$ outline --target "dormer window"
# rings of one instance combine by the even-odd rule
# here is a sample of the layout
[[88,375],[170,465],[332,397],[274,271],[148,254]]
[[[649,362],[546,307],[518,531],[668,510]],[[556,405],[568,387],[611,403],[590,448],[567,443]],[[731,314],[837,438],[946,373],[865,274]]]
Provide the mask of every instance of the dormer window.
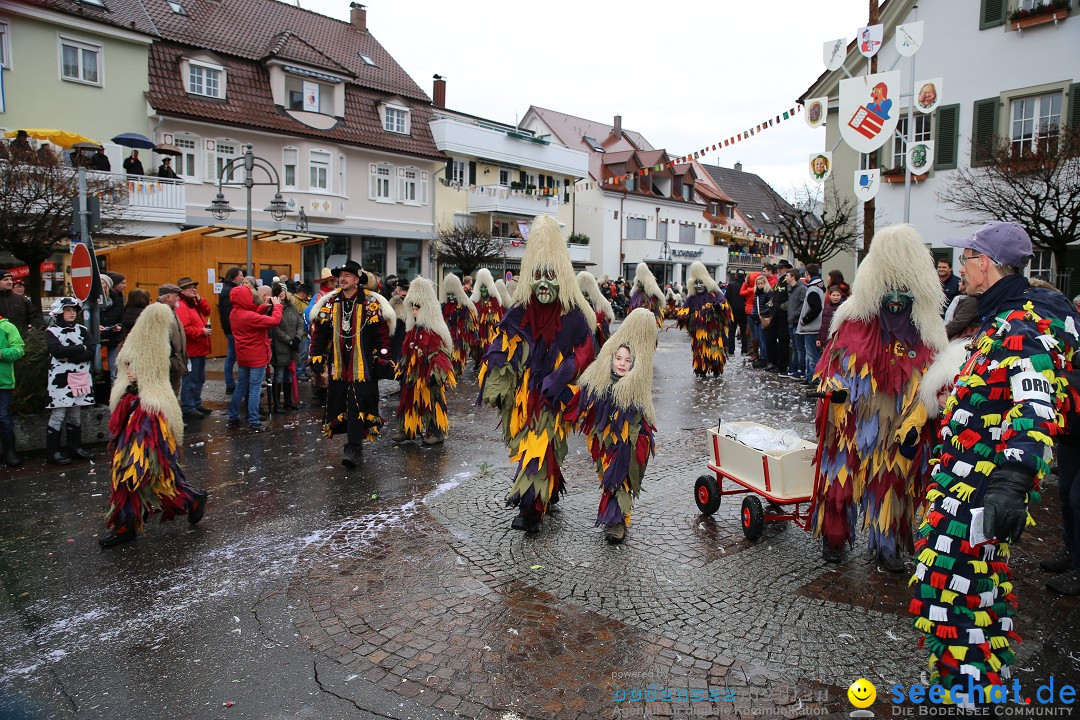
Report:
[[225,95],[225,72],[222,66],[189,59],[188,66],[187,89],[188,93],[216,99],[223,99]]
[[329,115],[333,115],[333,88],[317,82],[286,75],[287,108],[293,110],[322,113]]
[[403,134],[410,134],[410,113],[408,109],[403,107],[391,105],[384,106],[384,129],[388,132]]

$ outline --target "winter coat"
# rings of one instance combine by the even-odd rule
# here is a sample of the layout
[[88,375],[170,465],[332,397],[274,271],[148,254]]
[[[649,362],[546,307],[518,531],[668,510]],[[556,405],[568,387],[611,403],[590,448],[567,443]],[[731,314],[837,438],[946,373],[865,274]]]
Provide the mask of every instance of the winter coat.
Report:
[[188,361],[186,336],[180,320],[175,311],[173,313],[174,321],[170,329],[170,377],[181,377],[188,372]]
[[959,294],[960,288],[960,278],[955,275],[951,274],[942,284],[942,288],[945,293],[948,303],[951,303],[954,298]]
[[817,341],[822,349],[826,346],[830,331],[832,319],[836,309],[847,299],[843,297],[839,303],[833,304],[831,301],[826,303],[821,316],[821,325],[817,334]]
[[754,299],[756,280],[761,273],[759,272],[751,272],[748,275],[742,287],[739,292],[744,299],[744,306],[746,315],[752,315],[754,306]]
[[822,282],[820,278],[815,277],[808,285],[797,328],[797,334],[817,334],[822,324],[821,314],[824,306],[824,292]]
[[205,334],[205,327],[210,315],[210,307],[208,301],[204,298],[199,298],[192,300],[181,294],[176,309],[176,313],[184,329],[188,357],[205,357],[209,355],[211,350],[211,344],[210,337]]
[[273,330],[273,365],[278,366],[287,366],[292,362],[299,360],[299,349],[301,340],[305,337],[304,323],[303,318],[290,297],[288,301],[282,304],[281,322]]
[[9,291],[0,291],[0,315],[11,321],[24,337],[28,327],[42,328],[44,324],[41,311],[35,309],[30,299],[8,290]]
[[99,325],[107,329],[101,332],[101,344],[105,346],[118,346],[123,340],[125,334],[122,328],[114,331],[108,329],[117,326],[121,326],[124,309],[124,298],[122,294],[114,290],[109,290],[109,305],[101,308]]
[[15,386],[14,363],[24,355],[24,341],[16,326],[7,319],[0,315],[0,390],[12,390]]
[[219,318],[222,330],[227,336],[233,334],[231,328],[230,320],[232,307],[230,298],[232,290],[239,286],[231,281],[225,281],[218,297]]
[[272,352],[269,330],[277,326],[282,320],[283,304],[274,304],[269,314],[261,312],[255,302],[251,290],[245,284],[233,288],[229,297],[231,306],[230,321],[233,336],[237,363],[242,367],[250,369],[264,367],[270,364]]
[[136,322],[144,309],[146,309],[142,307],[129,306],[124,308],[121,318],[122,332],[124,339],[130,333]]
[[798,281],[795,286],[789,289],[788,296],[787,319],[788,326],[794,331],[798,324],[800,313],[806,297],[807,287],[805,283]]
[[771,290],[755,290],[750,315],[751,318],[759,320],[764,317],[769,317],[769,303],[772,299],[773,294]]
[[737,300],[741,293],[742,283],[736,280],[733,280],[725,285],[725,296],[730,299],[730,305],[733,316],[738,319],[746,317],[745,303]]
[[85,374],[84,381],[90,383],[90,362],[93,357],[95,346],[90,345],[91,340],[89,331],[82,325],[76,322],[67,325],[62,322],[45,329],[46,344],[51,357],[48,379],[48,395],[49,403],[46,409],[85,406],[93,406],[95,402],[93,391],[77,395],[69,383],[69,376],[74,373]]

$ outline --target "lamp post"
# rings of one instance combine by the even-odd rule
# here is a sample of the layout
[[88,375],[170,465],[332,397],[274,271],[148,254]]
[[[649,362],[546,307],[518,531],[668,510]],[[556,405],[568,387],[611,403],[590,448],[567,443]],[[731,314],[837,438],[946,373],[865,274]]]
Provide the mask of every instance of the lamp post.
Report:
[[[221,188],[225,186],[246,188],[246,275],[250,276],[254,269],[253,260],[252,211],[252,188],[256,185],[274,186],[276,190],[274,197],[265,211],[277,222],[282,221],[289,209],[280,192],[280,178],[275,168],[267,161],[254,155],[251,144],[245,144],[243,155],[234,158],[222,166],[218,179],[218,193],[207,209],[217,221],[224,221],[234,210],[224,196]],[[244,168],[244,176],[242,180],[226,180],[240,163]],[[254,179],[255,168],[261,169],[270,180],[259,181]]]

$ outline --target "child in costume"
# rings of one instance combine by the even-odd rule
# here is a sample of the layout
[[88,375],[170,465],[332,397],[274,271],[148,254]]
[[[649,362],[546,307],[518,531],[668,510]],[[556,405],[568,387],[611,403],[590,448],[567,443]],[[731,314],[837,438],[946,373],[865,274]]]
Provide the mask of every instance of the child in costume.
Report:
[[479,375],[480,391],[478,402],[498,408],[504,439],[517,469],[513,485],[507,496],[507,504],[520,508],[511,528],[536,533],[550,503],[557,501],[564,488],[561,466],[567,451],[567,436],[572,424],[564,415],[574,396],[574,384],[581,372],[592,362],[595,313],[578,288],[566,242],[554,217],[542,216],[534,219],[522,263],[522,280],[517,286],[513,303],[500,324],[495,338],[485,353]]
[[929,479],[929,461],[934,432],[928,419],[937,407],[928,408],[919,400],[920,381],[937,353],[948,345],[940,312],[945,297],[922,237],[910,225],[894,225],[880,230],[873,239],[869,253],[859,268],[852,297],[834,311],[829,341],[816,370],[821,391],[846,390],[847,398],[839,403],[820,402],[818,409],[819,432],[824,424],[823,442],[817,451],[815,489],[811,512],[814,535],[823,538],[823,560],[840,563],[845,544],[853,544],[859,508],[864,512],[863,527],[869,530],[868,549],[890,572],[904,571],[901,549],[911,550],[915,508],[922,502]]
[[657,329],[653,315],[640,307],[631,313],[601,351],[596,361],[581,375],[581,385],[571,417],[580,431],[588,436],[588,446],[596,465],[602,493],[595,525],[606,527],[605,536],[611,544],[621,543],[630,524],[634,501],[640,493],[642,480],[648,459],[655,453],[655,412],[652,400],[653,372],[653,354],[657,345]]
[[705,377],[712,372],[718,378],[723,372],[727,358],[724,340],[727,334],[727,329],[733,321],[731,309],[719,285],[709,274],[703,263],[696,261],[690,267],[688,294],[676,317],[678,327],[688,331],[692,345],[692,362],[695,375]]
[[402,383],[398,409],[399,429],[392,439],[396,444],[422,436],[424,445],[437,445],[443,443],[448,426],[445,389],[456,385],[451,356],[453,346],[449,330],[443,320],[433,283],[429,280],[418,276],[410,284],[402,306],[402,313],[405,317],[406,333],[402,346],[401,357],[397,364],[397,379]]
[[596,324],[594,333],[595,341],[595,351],[599,352],[610,335],[610,324],[615,318],[613,309],[610,302],[603,295],[595,277],[589,271],[582,271],[577,274],[578,285],[580,290],[595,312]]
[[[69,464],[72,457],[89,460],[94,455],[81,447],[81,408],[93,406],[95,402],[90,371],[93,355],[97,348],[88,330],[76,320],[82,305],[74,297],[62,297],[53,302],[50,311],[53,322],[45,331],[46,346],[50,355],[50,366],[48,376],[48,409],[51,413],[47,426],[47,463],[59,465]],[[66,425],[68,455],[60,450],[61,435]]]
[[170,382],[170,331],[175,321],[173,310],[163,303],[155,303],[144,309],[117,356],[118,375],[110,399],[111,492],[106,520],[107,532],[98,542],[104,548],[135,540],[145,521],[152,513],[162,512],[162,521],[186,514],[190,524],[197,524],[203,516],[207,499],[206,491],[193,489],[186,482],[180,463],[184,429],[181,410]]
[[456,275],[449,273],[444,277],[440,293],[443,318],[449,329],[453,344],[453,364],[455,375],[459,377],[463,374],[469,355],[477,341],[478,333],[477,311],[475,306],[464,290],[460,280]]
[[480,359],[490,343],[494,339],[497,327],[502,318],[505,311],[502,299],[497,289],[493,278],[489,270],[482,267],[476,274],[473,285],[474,289],[470,299],[476,308],[477,318],[477,331],[472,349],[473,360],[477,370],[479,369]]
[[663,328],[665,297],[658,285],[655,278],[645,262],[640,262],[636,268],[633,289],[630,297],[629,310],[631,311],[639,307],[644,307],[653,313],[659,328]]

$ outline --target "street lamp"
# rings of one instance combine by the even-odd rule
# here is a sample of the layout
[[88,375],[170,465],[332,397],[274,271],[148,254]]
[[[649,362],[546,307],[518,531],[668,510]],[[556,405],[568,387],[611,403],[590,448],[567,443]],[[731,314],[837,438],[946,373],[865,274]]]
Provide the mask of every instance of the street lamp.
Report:
[[[274,197],[264,211],[269,213],[276,222],[282,221],[288,211],[288,207],[280,192],[280,178],[274,167],[267,161],[254,155],[251,144],[245,144],[243,155],[235,158],[224,164],[219,172],[218,183],[218,191],[215,198],[206,209],[217,221],[224,221],[234,210],[222,193],[223,186],[242,187],[246,188],[246,275],[251,275],[253,271],[252,199],[252,187],[256,185],[274,186],[276,190]],[[244,169],[244,176],[242,180],[226,180],[241,162]],[[260,168],[270,179],[261,181],[254,180],[254,168]]]

